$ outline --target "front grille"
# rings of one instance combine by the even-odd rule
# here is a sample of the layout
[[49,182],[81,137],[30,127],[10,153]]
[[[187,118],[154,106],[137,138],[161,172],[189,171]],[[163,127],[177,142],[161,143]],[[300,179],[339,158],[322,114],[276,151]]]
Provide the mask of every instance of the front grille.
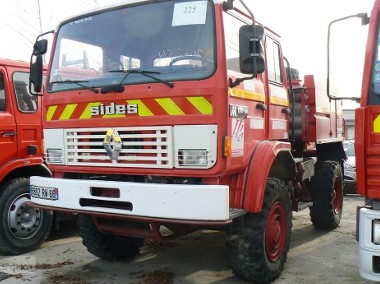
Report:
[[[115,129],[121,139],[121,149],[117,159],[111,159],[103,144],[106,134],[109,129],[105,128],[87,129],[70,129],[65,131],[65,137],[67,165],[80,166],[122,167],[157,168],[173,168],[172,127],[122,127]],[[116,142],[111,140],[110,145],[112,152]]]
[[377,191],[380,185],[380,146],[378,145],[371,145],[367,147],[366,152],[366,165],[365,165],[367,188],[368,191]]

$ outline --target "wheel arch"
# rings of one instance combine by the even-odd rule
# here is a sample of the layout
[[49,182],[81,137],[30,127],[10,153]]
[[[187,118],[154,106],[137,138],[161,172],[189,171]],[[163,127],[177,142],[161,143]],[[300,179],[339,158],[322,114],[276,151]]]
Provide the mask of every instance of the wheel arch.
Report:
[[270,177],[276,178],[284,181],[293,180],[296,175],[296,169],[295,162],[290,152],[291,148],[290,143],[275,141],[263,141],[256,148],[251,157],[249,165],[246,171],[246,175],[244,185],[243,208],[246,212],[256,213],[261,211],[267,180]]
[[316,144],[317,152],[317,159],[320,160],[326,161],[327,160],[333,160],[338,162],[341,164],[344,159],[346,158],[346,154],[344,150],[343,143],[341,141],[330,143],[328,143]]
[[35,164],[33,165],[26,165],[14,168],[6,173],[6,175],[1,179],[0,183],[4,183],[10,180],[12,180],[19,177],[26,177],[28,178],[32,176],[41,176],[48,177],[52,176],[52,174],[45,164]]
[[340,164],[343,176],[344,176],[344,161],[347,157],[345,151],[344,152],[343,142],[339,141],[336,141],[338,142],[317,144],[316,146],[317,152],[317,160],[319,161],[323,161],[332,160],[337,162]]

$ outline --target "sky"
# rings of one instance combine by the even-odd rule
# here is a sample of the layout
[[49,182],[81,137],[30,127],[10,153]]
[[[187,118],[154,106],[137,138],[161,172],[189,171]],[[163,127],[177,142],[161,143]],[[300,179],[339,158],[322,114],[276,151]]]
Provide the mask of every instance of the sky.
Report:
[[[333,20],[350,15],[365,12],[369,15],[375,0],[277,0],[246,0],[251,3],[255,13],[256,19],[280,34],[282,38],[283,48],[287,57],[297,65],[303,65],[305,72],[317,70],[315,68],[325,69],[325,65],[321,68],[322,62],[325,64],[326,58],[328,24]],[[364,27],[360,25],[360,19],[354,18],[349,20],[337,23],[332,26],[331,38],[342,40],[349,37],[353,41],[357,41],[359,46],[364,47],[366,42],[367,30],[368,26]]]
[[[326,82],[327,74],[327,35],[329,23],[336,19],[359,13],[370,13],[375,0],[246,0],[252,7],[257,20],[281,35],[284,54],[290,62],[291,66],[299,70],[300,74],[305,75],[313,74],[319,81]],[[368,26],[362,26],[359,18],[353,18],[348,20],[335,23],[331,26],[330,41],[330,85],[339,91],[334,95],[348,97],[360,97],[361,83]],[[351,101],[344,101],[345,108],[354,108],[359,106]]]
[[0,35],[2,39],[2,43],[0,46],[0,57],[3,58],[17,59],[29,61],[33,45],[37,36],[42,33],[55,29],[59,22],[71,16],[100,7],[109,5],[113,3],[118,3],[122,0],[67,0],[63,1],[59,0],[13,0],[7,2],[7,5],[2,5],[0,12]]
[[[335,19],[354,14],[365,12],[370,13],[374,0],[245,0],[259,22],[281,35],[284,54],[290,62],[291,67],[299,69],[300,75],[313,74],[325,80],[327,67],[327,34],[328,24]],[[30,55],[34,41],[39,34],[56,28],[57,24],[62,20],[82,12],[116,3],[126,2],[126,0],[11,0],[0,8],[0,34],[2,41],[0,48],[0,58],[6,58],[17,59],[29,61]],[[343,87],[344,96],[355,96],[360,90],[360,84],[367,28],[360,25],[360,20],[355,18],[334,24],[331,31],[330,58],[330,66],[336,68],[336,83]],[[351,68],[349,80],[346,73],[347,68]],[[357,71],[353,76],[353,71]]]

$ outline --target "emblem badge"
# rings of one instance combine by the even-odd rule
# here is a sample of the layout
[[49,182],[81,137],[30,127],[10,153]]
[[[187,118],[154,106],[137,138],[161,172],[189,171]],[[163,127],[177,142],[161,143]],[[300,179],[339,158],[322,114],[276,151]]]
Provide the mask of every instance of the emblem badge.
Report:
[[103,141],[103,145],[108,155],[111,159],[111,160],[116,162],[118,158],[122,148],[122,142],[121,138],[116,130],[117,129],[110,128],[107,132],[105,137]]

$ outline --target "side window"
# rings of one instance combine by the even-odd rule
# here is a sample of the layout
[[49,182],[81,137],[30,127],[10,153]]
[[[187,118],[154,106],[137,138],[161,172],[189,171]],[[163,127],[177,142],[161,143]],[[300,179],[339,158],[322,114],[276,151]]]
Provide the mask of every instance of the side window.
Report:
[[280,53],[280,48],[278,43],[274,42],[271,38],[267,37],[266,42],[266,59],[267,63],[268,77],[270,81],[282,84],[281,68]]
[[0,111],[6,111],[6,104],[5,89],[4,78],[2,73],[0,71]]
[[372,85],[372,91],[377,95],[379,95],[380,93],[380,29],[379,27],[377,38],[377,42],[375,48],[374,47],[375,53],[373,57],[374,59],[373,63],[372,78],[372,82],[371,87]]
[[239,56],[239,29],[242,25],[247,24],[243,21],[234,16],[228,13],[223,13],[224,29],[225,39],[226,53],[227,65],[227,69],[235,71],[240,73]]
[[37,97],[30,95],[28,91],[28,87],[29,73],[21,72],[15,72],[13,75],[14,88],[16,96],[17,105],[19,110],[22,112],[29,112],[33,113],[36,112],[38,105]]

